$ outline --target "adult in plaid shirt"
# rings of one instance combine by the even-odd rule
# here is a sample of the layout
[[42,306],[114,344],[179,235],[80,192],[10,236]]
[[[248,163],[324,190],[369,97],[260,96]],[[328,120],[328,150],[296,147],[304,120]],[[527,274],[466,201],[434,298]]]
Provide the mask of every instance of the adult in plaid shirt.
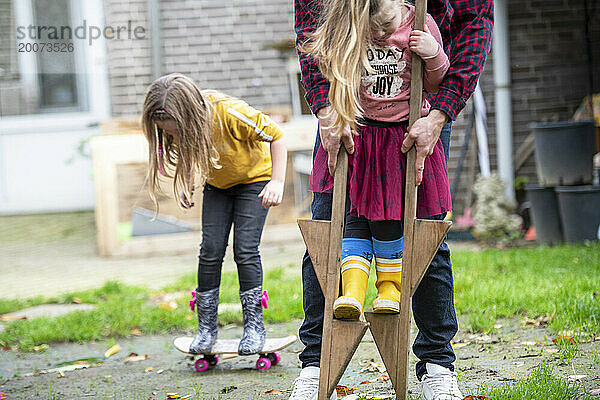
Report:
[[[463,108],[474,90],[491,46],[493,19],[493,0],[429,0],[428,11],[439,26],[444,44],[444,49],[450,60],[450,67],[436,94],[428,98],[432,107],[430,113],[416,121],[402,144],[402,151],[406,152],[414,145],[417,151],[416,164],[416,184],[421,182],[425,158],[431,154],[438,138],[442,141],[447,162],[452,122]],[[455,358],[450,342],[458,330],[453,297],[453,282],[449,248],[444,241],[438,250],[426,274],[413,297],[413,316],[419,331],[412,350],[419,360],[416,366],[416,374],[422,385],[424,397],[428,400],[463,400],[453,369]],[[300,339],[306,347],[299,357],[302,363],[301,375],[294,381],[294,386],[290,400],[317,399],[323,317],[324,299],[309,256],[306,251],[302,265],[304,320],[299,332]],[[302,80],[309,106],[318,119],[320,128],[316,138],[314,154],[320,145],[328,152],[328,167],[333,175],[338,151],[342,143],[351,155],[354,151],[354,143],[348,126],[337,136],[332,131],[336,116],[329,108],[328,96],[329,84],[320,72],[316,63],[309,55],[299,52]],[[296,46],[302,44],[317,27],[323,0],[295,0],[295,14]],[[331,193],[315,193],[311,205],[312,219],[331,219]],[[442,219],[445,215],[436,215],[430,219]]]

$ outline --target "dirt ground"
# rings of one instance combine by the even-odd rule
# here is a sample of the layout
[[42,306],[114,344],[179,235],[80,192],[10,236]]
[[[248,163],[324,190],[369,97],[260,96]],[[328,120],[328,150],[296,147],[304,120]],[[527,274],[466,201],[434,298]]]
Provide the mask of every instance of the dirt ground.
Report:
[[[42,353],[25,354],[12,351],[0,351],[0,391],[7,394],[7,400],[14,399],[166,399],[168,393],[175,393],[183,398],[196,399],[275,399],[288,397],[294,380],[300,372],[298,357],[303,345],[298,341],[283,351],[281,363],[265,371],[254,370],[256,356],[238,357],[222,361],[215,367],[204,373],[195,372],[192,360],[173,348],[172,341],[178,334],[134,337],[117,341],[123,349],[106,360],[103,355],[111,343],[100,342],[85,344],[55,344]],[[578,381],[583,393],[600,387],[600,340],[581,344],[576,357],[561,363],[558,347],[552,342],[553,336],[543,327],[525,327],[520,321],[511,320],[497,326],[497,333],[489,335],[459,332],[455,340],[459,384],[465,394],[476,393],[479,386],[504,384],[517,379],[525,378],[536,365],[546,361],[554,367],[558,376],[566,380]],[[353,358],[340,383],[361,396],[383,398],[392,396],[391,385],[382,369],[383,365],[371,336],[367,334]],[[275,337],[297,332],[300,321],[270,326],[268,336]],[[414,375],[414,356],[410,360],[409,389],[412,398],[419,398],[418,383]],[[239,326],[222,327],[219,334],[221,338],[236,338],[242,334]],[[148,356],[146,360],[126,362],[122,360],[131,353]],[[62,366],[67,369],[51,371]]]

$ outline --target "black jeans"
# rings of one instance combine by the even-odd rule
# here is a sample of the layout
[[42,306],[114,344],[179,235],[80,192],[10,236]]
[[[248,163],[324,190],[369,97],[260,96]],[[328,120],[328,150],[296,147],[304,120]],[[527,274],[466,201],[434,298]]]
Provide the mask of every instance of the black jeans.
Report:
[[[412,303],[414,319],[419,331],[413,346],[413,351],[419,360],[416,366],[417,377],[421,379],[425,371],[425,363],[432,362],[453,370],[454,354],[450,342],[458,330],[458,326],[454,306],[454,290],[449,247],[443,242],[433,259],[424,277],[414,295]],[[299,336],[305,347],[299,357],[303,367],[320,365],[321,346],[323,323],[324,298],[309,256],[305,251],[302,264],[303,296],[303,305],[305,317],[299,331]],[[311,208],[313,220],[331,220],[332,195],[328,193],[314,193]],[[447,124],[442,130],[440,137],[444,148],[447,162],[451,125]],[[320,143],[320,138],[317,132],[314,155]],[[443,219],[442,215],[432,217],[429,219]]]
[[199,257],[198,270],[198,291],[207,291],[220,286],[222,264],[226,249],[232,224],[234,233],[233,244],[234,259],[237,265],[240,290],[244,291],[262,285],[262,266],[258,248],[268,210],[262,206],[262,199],[257,197],[268,181],[263,181],[247,184],[240,184],[227,189],[222,189],[206,184],[203,191],[202,228],[202,240]]

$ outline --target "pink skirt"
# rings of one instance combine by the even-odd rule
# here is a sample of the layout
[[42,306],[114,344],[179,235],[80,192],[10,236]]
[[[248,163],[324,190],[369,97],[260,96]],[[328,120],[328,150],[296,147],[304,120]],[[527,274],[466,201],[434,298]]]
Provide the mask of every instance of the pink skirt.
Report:
[[[349,194],[352,214],[365,217],[370,220],[403,220],[404,186],[404,178],[406,167],[406,155],[400,150],[408,124],[400,124],[389,127],[379,127],[364,125],[358,127],[359,135],[354,137],[355,151],[353,155],[349,155]],[[439,138],[432,155],[426,158],[422,182],[417,191],[417,218],[425,218],[451,211],[451,203],[449,183],[443,147]],[[331,192],[333,188],[333,178],[329,173],[327,166],[327,153],[320,144],[315,156],[308,190],[315,192]]]

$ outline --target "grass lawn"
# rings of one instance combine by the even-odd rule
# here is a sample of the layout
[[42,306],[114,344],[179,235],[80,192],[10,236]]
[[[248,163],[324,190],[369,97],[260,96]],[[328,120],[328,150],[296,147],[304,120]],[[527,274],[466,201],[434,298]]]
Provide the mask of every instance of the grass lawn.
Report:
[[[526,315],[530,318],[553,316],[549,327],[555,331],[573,331],[572,335],[590,336],[600,334],[600,245],[595,244],[501,250],[493,249],[477,252],[455,251],[452,256],[455,279],[455,301],[457,312],[467,324],[460,329],[476,332],[492,330],[498,318]],[[76,312],[60,317],[11,322],[0,335],[0,343],[27,351],[40,344],[61,341],[86,341],[131,334],[134,328],[147,334],[194,329],[196,321],[188,306],[195,275],[183,277],[173,285],[164,288],[162,292],[182,292],[182,296],[176,299],[177,307],[173,308],[153,301],[157,293],[143,288],[128,286],[118,283],[110,283],[98,289],[64,295],[58,298],[0,301],[0,314],[41,303],[71,303],[76,297],[85,303],[96,304],[97,310],[89,312]],[[271,300],[269,309],[264,312],[267,322],[283,322],[303,317],[301,283],[297,274],[287,275],[285,267],[266,271],[263,286],[268,289]],[[220,303],[239,304],[237,275],[232,272],[223,275],[220,297]],[[241,323],[241,310],[230,308],[219,315],[220,324]],[[367,295],[367,309],[376,295],[373,281]]]
[[493,400],[528,400],[532,399],[555,400],[593,400],[598,397],[582,394],[577,384],[567,382],[556,377],[551,366],[545,364],[541,364],[532,371],[529,377],[514,384],[491,388],[483,388],[481,394]]

